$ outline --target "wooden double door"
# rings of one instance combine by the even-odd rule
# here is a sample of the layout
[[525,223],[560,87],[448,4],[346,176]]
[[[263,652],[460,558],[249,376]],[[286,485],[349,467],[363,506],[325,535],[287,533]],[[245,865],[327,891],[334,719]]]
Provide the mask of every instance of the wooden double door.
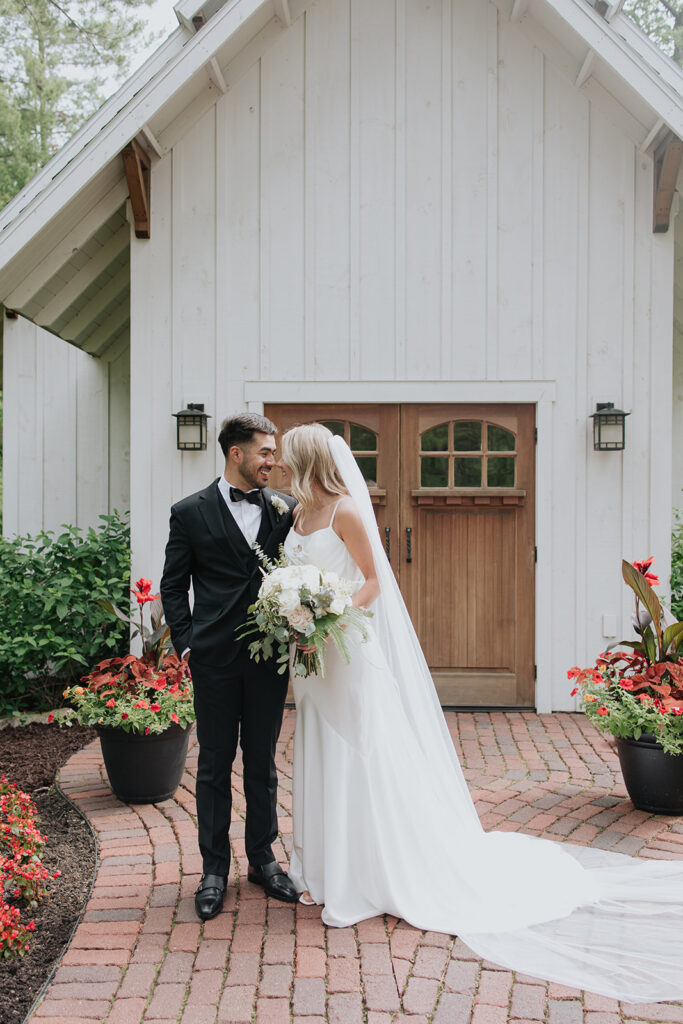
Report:
[[[319,420],[346,439],[368,484],[381,536],[444,706],[495,707],[534,707],[534,489],[535,407],[531,405],[273,405],[265,407],[265,414],[276,423],[281,433],[297,424]],[[281,485],[274,471],[271,486]]]

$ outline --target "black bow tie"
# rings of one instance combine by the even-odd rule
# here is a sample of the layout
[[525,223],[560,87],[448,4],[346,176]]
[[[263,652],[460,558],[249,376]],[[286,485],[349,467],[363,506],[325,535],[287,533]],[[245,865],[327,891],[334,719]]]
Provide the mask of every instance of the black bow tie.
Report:
[[245,500],[255,505],[261,505],[261,492],[259,489],[255,489],[245,492],[237,488],[230,486],[230,497],[233,502],[237,502]]

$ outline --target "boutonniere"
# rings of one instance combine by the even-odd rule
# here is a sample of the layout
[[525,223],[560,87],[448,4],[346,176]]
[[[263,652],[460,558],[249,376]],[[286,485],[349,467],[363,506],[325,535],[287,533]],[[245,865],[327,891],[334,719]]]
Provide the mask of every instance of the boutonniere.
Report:
[[284,515],[288,513],[289,509],[288,505],[283,499],[276,495],[272,495],[270,500],[273,507],[278,514],[279,515]]

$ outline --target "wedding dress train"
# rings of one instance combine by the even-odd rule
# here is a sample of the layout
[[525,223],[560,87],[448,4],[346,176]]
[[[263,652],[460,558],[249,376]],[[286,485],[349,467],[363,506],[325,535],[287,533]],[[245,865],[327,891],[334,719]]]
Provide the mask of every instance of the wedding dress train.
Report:
[[[345,443],[336,437],[330,444],[345,482],[360,511],[372,546],[381,588],[367,642],[353,645],[350,665],[328,644],[325,677],[293,677],[297,716],[294,744],[293,849],[289,873],[295,884],[323,906],[322,919],[328,925],[341,927],[388,912],[419,928],[459,935],[478,955],[517,971],[631,1002],[683,998],[683,978],[678,947],[683,934],[683,863],[672,861],[640,861],[621,855],[513,833],[484,832],[470,797],[426,665],[381,546],[365,484]],[[315,564],[361,584],[363,576],[331,525],[306,536],[290,531],[284,547],[290,561]]]

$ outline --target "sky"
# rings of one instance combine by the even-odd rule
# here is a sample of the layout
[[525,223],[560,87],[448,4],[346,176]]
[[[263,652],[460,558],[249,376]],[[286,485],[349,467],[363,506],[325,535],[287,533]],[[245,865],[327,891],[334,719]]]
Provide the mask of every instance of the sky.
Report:
[[156,0],[150,8],[138,8],[135,15],[146,20],[149,29],[161,34],[150,47],[140,50],[139,54],[136,54],[133,60],[131,71],[139,67],[150,54],[156,49],[166,36],[177,28],[178,22],[173,7],[175,0]]

